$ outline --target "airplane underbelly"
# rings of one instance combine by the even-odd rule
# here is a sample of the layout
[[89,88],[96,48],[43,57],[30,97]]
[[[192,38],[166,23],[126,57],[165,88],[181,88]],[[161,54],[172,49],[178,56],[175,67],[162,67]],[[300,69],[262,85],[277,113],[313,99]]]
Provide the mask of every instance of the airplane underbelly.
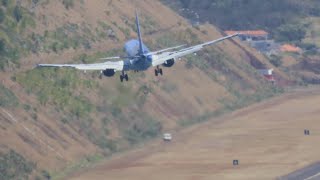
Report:
[[142,62],[137,62],[132,66],[132,70],[141,71],[147,70],[147,69],[152,65],[144,61],[140,61]]

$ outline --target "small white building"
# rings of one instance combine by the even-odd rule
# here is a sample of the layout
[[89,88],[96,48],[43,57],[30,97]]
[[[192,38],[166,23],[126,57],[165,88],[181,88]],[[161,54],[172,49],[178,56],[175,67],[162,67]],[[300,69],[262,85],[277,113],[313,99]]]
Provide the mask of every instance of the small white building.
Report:
[[258,73],[266,78],[268,81],[273,82],[275,81],[275,79],[273,75],[273,69],[257,69]]
[[257,72],[258,70],[259,74],[264,75],[272,75],[273,73],[273,69],[258,69]]

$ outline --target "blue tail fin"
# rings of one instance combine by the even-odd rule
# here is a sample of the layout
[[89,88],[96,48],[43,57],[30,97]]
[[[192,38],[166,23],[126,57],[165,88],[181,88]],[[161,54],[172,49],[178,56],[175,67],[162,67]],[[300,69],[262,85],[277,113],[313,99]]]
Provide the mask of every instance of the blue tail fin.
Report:
[[137,11],[136,12],[136,23],[138,36],[139,42],[139,55],[143,55],[144,53],[142,40],[140,28],[139,19]]

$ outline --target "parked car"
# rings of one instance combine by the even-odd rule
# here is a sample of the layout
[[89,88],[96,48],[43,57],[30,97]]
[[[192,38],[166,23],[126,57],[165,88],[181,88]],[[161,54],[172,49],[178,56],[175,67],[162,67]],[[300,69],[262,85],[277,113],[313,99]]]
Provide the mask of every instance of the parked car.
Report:
[[172,135],[169,133],[164,133],[163,136],[163,140],[166,141],[171,141],[172,139]]

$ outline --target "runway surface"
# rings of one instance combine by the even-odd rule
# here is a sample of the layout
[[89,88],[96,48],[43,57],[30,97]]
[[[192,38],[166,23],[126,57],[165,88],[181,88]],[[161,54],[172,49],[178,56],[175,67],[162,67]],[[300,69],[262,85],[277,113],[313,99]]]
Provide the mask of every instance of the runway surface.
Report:
[[318,162],[301,169],[289,174],[288,175],[278,179],[281,180],[319,180],[320,178],[320,162]]

